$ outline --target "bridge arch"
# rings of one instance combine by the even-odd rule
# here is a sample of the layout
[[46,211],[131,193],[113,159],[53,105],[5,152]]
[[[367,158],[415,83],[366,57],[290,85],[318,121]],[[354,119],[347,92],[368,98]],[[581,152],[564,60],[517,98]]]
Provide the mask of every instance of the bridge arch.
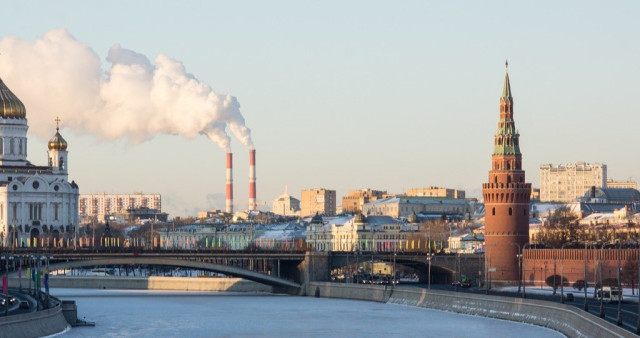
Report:
[[159,257],[116,257],[112,258],[72,261],[50,264],[49,269],[54,270],[116,265],[146,265],[167,266],[198,269],[208,271],[216,272],[231,276],[238,277],[271,286],[277,289],[289,292],[296,292],[300,289],[300,284],[284,279],[236,267],[210,263],[173,258]]

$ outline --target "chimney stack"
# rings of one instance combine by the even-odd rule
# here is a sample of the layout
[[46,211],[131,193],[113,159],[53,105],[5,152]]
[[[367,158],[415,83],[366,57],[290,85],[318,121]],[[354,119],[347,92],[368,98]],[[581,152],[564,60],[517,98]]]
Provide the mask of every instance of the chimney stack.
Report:
[[233,185],[232,162],[232,153],[227,153],[226,156],[227,161],[226,166],[226,213],[233,213]]
[[257,205],[256,204],[256,182],[255,159],[255,149],[250,149],[250,154],[249,159],[250,163],[249,172],[249,210],[256,210]]

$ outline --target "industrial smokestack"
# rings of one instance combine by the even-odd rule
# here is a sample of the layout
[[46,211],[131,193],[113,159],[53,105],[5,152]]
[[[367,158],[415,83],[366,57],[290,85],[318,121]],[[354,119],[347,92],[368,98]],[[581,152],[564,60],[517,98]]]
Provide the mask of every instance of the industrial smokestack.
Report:
[[226,213],[233,213],[233,185],[232,162],[232,153],[227,153],[226,156],[227,161],[226,166]]
[[250,154],[249,158],[250,162],[249,171],[249,210],[256,210],[257,205],[256,204],[256,181],[255,158],[255,149],[250,149]]

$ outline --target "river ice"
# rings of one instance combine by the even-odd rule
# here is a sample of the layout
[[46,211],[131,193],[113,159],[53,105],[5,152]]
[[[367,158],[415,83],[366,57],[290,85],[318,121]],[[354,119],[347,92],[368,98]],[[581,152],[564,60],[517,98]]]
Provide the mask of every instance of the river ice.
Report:
[[63,337],[265,337],[489,337],[563,337],[560,333],[541,327],[513,322],[399,305],[347,300],[263,294],[157,291],[73,289],[52,289],[51,294],[60,298],[76,300],[79,318],[95,322],[96,327],[75,327],[64,333]]

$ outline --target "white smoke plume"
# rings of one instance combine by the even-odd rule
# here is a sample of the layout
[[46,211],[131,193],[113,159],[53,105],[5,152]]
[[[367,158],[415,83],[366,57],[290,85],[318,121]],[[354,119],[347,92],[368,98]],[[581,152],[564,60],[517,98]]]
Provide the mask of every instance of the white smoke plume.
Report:
[[106,72],[102,70],[98,55],[85,44],[78,41],[65,29],[51,30],[32,43],[12,36],[0,40],[0,76],[8,87],[22,100],[26,107],[31,131],[46,141],[52,134],[53,120],[58,115],[63,121],[63,125],[84,133],[90,133],[101,139],[112,140],[124,138],[134,143],[146,141],[160,134],[170,134],[193,138],[200,134],[205,134],[223,150],[230,152],[230,139],[226,130],[226,126],[240,142],[249,147],[253,147],[250,132],[240,111],[240,106],[236,98],[230,95],[214,93],[211,88],[186,72],[182,63],[161,54],[156,57],[154,65],[146,56],[121,47],[117,43],[109,50],[107,60],[112,65]]

